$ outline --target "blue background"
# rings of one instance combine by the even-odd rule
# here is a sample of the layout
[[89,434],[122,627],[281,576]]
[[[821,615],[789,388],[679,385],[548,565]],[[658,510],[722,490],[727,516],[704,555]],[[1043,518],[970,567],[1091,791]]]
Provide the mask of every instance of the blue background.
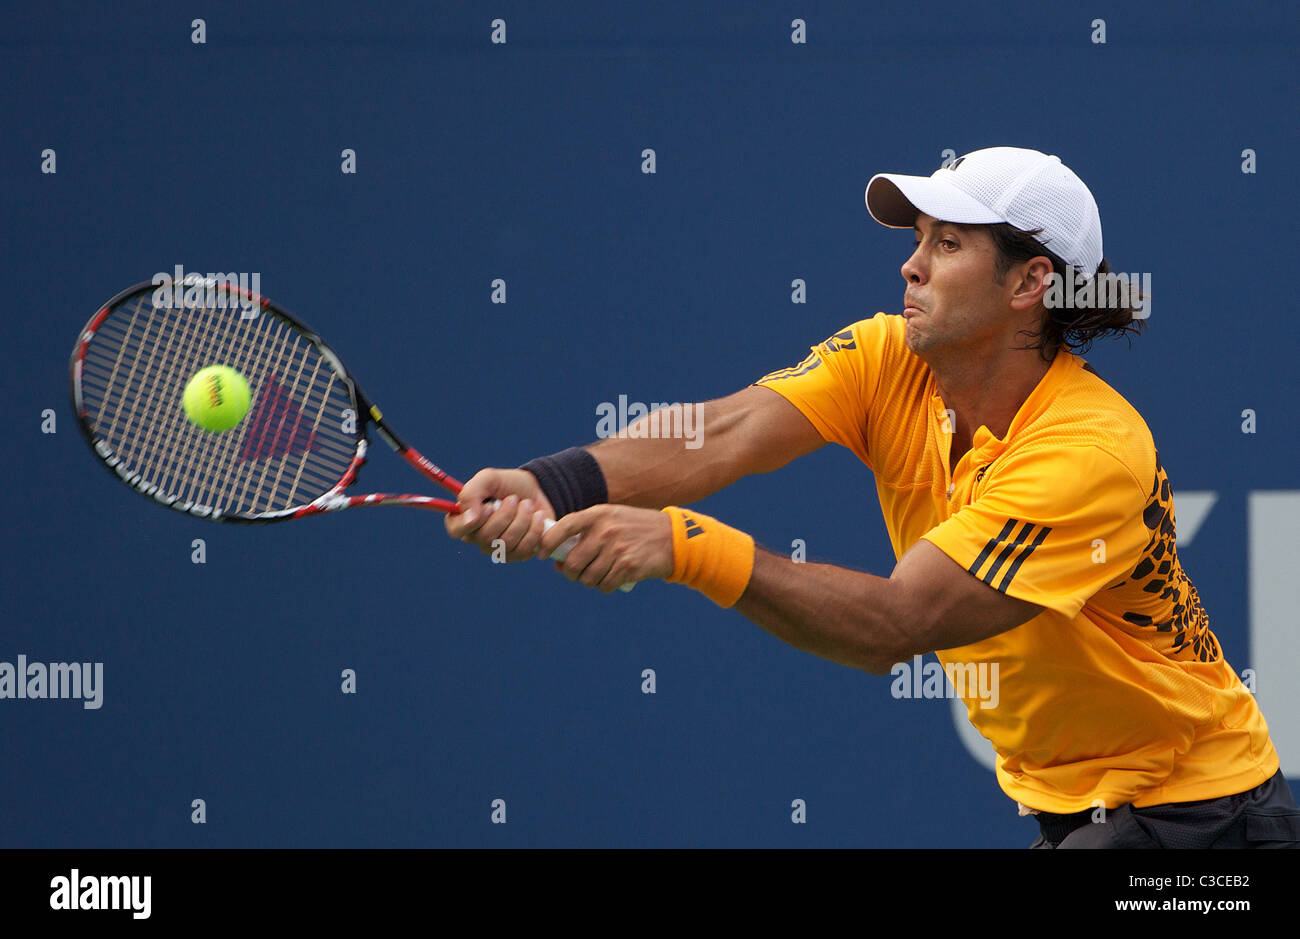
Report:
[[[1,165],[6,308],[0,312],[0,379],[11,418],[0,507],[5,529],[0,660],[104,662],[104,707],[91,712],[75,701],[0,701],[0,846],[1027,846],[1036,832],[959,742],[946,701],[894,701],[888,681],[804,655],[686,589],[654,583],[611,597],[568,584],[542,564],[498,566],[443,534],[440,516],[370,510],[260,529],[212,525],[148,506],[96,466],[70,414],[66,365],[77,331],[106,298],[158,271],[260,271],[263,292],[306,320],[332,344],[403,435],[460,478],[592,440],[600,401],[705,401],[799,360],[813,343],[878,310],[899,312],[909,235],[877,226],[863,209],[862,187],[875,171],[930,173],[945,151],[1017,144],[1059,154],[1095,191],[1113,269],[1153,273],[1152,318],[1147,336],[1097,347],[1088,358],[1146,417],[1176,490],[1217,490],[1221,499],[1183,559],[1234,668],[1247,666],[1246,492],[1294,488],[1295,235],[1294,6],[1254,4],[1098,6],[1094,13],[1036,3],[417,3],[210,3],[33,4],[4,13]],[[826,448],[774,475],[747,479],[700,505],[779,551],[802,537],[812,557],[884,574],[894,565],[869,474],[847,451]],[[417,477],[380,449],[359,488],[423,491]],[[508,825],[489,824],[492,799],[508,801]],[[508,44],[488,42],[493,17],[508,21]],[[1107,44],[1089,42],[1093,15],[1107,19]],[[792,18],[807,20],[808,45],[790,44]],[[357,670],[358,694],[340,694],[341,669]],[[641,669],[657,670],[658,694],[640,694]],[[789,302],[794,277],[808,281],[808,304]],[[40,174],[42,149],[57,150],[57,175]],[[807,800],[808,824],[790,824],[793,798]],[[191,539],[207,540],[207,564],[190,563]],[[206,19],[207,44],[190,43],[192,17]],[[491,280],[508,282],[508,304],[490,303]],[[1244,407],[1260,413],[1256,435],[1240,432]],[[357,175],[339,172],[343,148],[357,151]],[[207,800],[207,824],[190,824],[193,798]],[[1240,172],[1242,149],[1258,152],[1258,174]],[[641,173],[641,149],[657,151],[657,174]],[[57,434],[40,433],[42,410],[58,412]]]

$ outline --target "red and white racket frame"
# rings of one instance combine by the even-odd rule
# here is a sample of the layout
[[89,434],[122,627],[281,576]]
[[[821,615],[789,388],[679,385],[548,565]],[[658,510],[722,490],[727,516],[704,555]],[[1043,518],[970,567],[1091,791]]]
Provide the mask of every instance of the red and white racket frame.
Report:
[[[70,379],[73,408],[83,434],[105,467],[141,494],[166,507],[206,520],[258,524],[295,519],[360,506],[409,506],[449,513],[459,511],[454,500],[404,493],[345,494],[344,490],[355,483],[367,458],[368,442],[366,427],[370,423],[396,453],[422,475],[458,495],[463,485],[405,442],[384,422],[382,413],[363,393],[336,353],[311,328],[279,306],[232,283],[221,283],[227,291],[238,294],[248,303],[257,305],[262,311],[285,322],[318,350],[343,381],[357,417],[356,446],[350,462],[336,486],[305,505],[247,515],[226,515],[212,506],[182,501],[159,491],[157,487],[128,469],[105,441],[97,436],[90,426],[82,389],[82,370],[86,353],[99,328],[114,309],[131,296],[158,288],[154,281],[146,281],[122,291],[104,304],[84,326],[70,360]],[[216,286],[216,281],[192,274],[183,283]]]

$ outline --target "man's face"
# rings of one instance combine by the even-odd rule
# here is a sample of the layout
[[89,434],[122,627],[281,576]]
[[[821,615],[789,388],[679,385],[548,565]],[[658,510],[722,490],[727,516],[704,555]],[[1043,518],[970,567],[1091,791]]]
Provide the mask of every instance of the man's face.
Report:
[[995,283],[996,248],[989,233],[982,228],[958,226],[920,213],[915,224],[916,249],[900,269],[905,281],[904,314],[907,319],[906,338],[909,349],[925,359],[927,353],[948,352],[965,347],[973,350],[990,341],[997,341],[1007,333],[1011,318],[1006,286]]

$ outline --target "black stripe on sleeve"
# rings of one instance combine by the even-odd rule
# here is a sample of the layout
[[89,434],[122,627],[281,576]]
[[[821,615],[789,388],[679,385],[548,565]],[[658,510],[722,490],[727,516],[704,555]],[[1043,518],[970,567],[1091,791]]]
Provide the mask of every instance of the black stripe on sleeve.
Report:
[[1028,557],[1045,539],[1052,529],[1048,527],[1043,527],[1035,538],[1020,554],[1008,570],[996,588],[1001,592],[1005,593],[1008,586],[1021,566]]
[[980,568],[988,557],[995,549],[998,544],[1002,542],[1019,520],[1015,519],[1009,519],[997,536],[990,539],[968,570],[971,574],[978,577]]
[[1016,536],[1015,540],[1001,551],[995,559],[989,570],[982,579],[987,584],[992,585],[992,581],[1011,554],[1023,543],[1035,526],[1031,523],[1025,522]]

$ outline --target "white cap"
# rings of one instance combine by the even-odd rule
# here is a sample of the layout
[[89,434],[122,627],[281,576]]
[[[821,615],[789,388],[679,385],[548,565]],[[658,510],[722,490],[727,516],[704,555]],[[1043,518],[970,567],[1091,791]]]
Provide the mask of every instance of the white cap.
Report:
[[864,193],[867,209],[878,222],[892,228],[912,228],[919,211],[940,220],[963,224],[989,224],[1005,222],[1025,232],[1041,229],[1035,240],[1082,274],[1091,278],[1103,258],[1101,225],[1097,205],[1089,189],[1058,157],[1030,149],[997,147],[972,151],[926,177],[879,173],[871,178]]

